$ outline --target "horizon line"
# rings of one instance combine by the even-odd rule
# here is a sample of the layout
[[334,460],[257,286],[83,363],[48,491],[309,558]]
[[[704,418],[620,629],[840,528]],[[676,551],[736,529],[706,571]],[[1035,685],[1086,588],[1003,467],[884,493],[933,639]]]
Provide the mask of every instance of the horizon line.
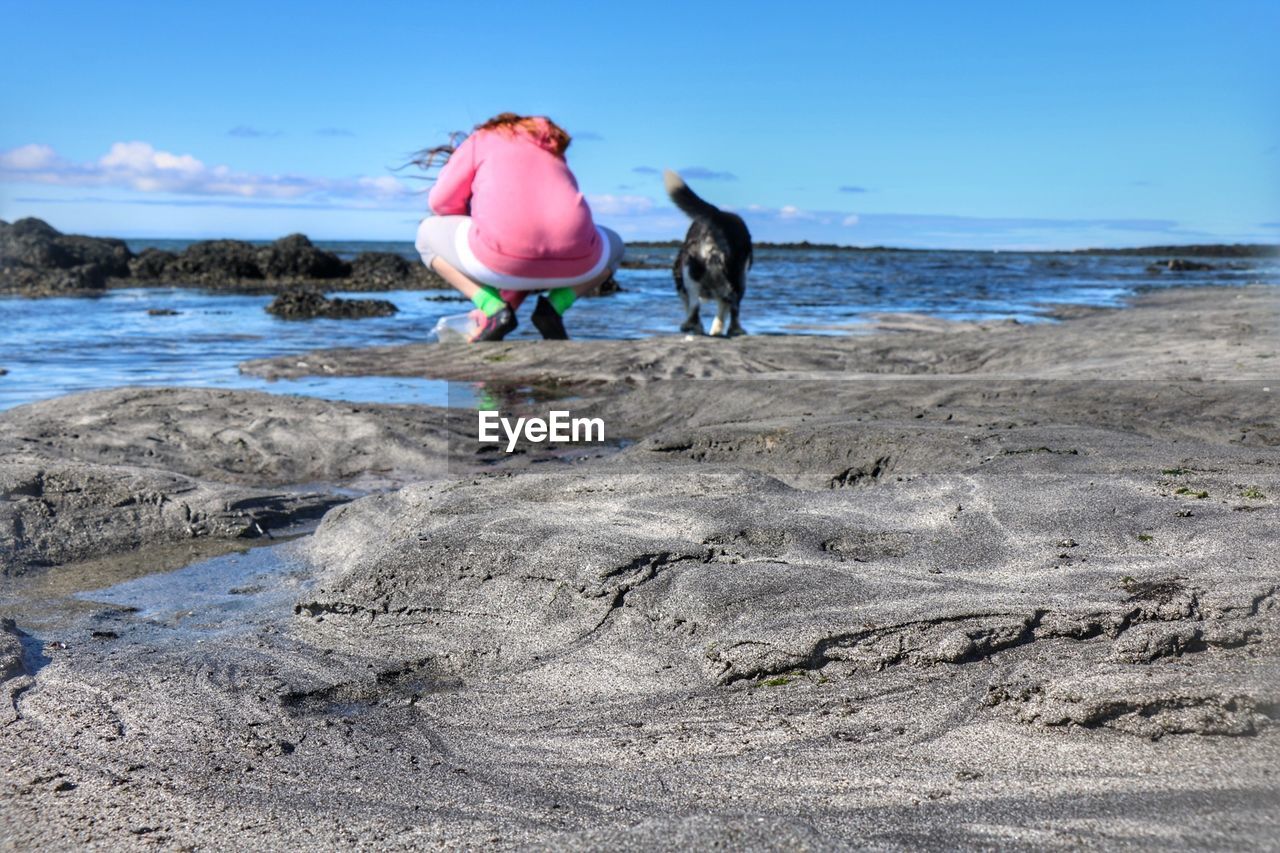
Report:
[[[882,244],[858,244],[819,242],[805,239],[788,241],[752,241],[755,248],[778,249],[823,249],[872,252],[971,252],[1063,254],[1089,252],[1137,252],[1148,249],[1153,250],[1220,248],[1269,250],[1280,257],[1280,243],[1237,241],[1224,242],[1154,243],[1111,246],[1084,245],[1070,248],[978,247],[961,248],[957,247],[909,246]],[[239,237],[217,236],[190,237],[174,236],[139,236],[113,237],[125,241],[161,241],[194,243],[224,240],[234,240],[253,243],[270,243],[301,232],[291,232],[277,237]],[[413,240],[405,238],[380,239],[376,238],[320,238],[302,234],[314,243],[402,243],[412,247]],[[684,240],[668,238],[624,240],[626,246],[657,247],[678,247]],[[1267,257],[1265,252],[1253,256]]]
[[[805,238],[798,240],[758,240],[753,243],[758,248],[796,248],[837,250],[841,251],[960,252],[1066,254],[1092,252],[1118,252],[1139,253],[1143,250],[1163,251],[1215,248],[1245,249],[1248,256],[1261,257],[1280,254],[1280,242],[1253,242],[1245,240],[1174,243],[1140,243],[1108,246],[1090,245],[1057,248],[1017,246],[947,247],[893,245],[884,243],[862,244],[816,241]],[[11,225],[24,219],[34,219],[45,223],[61,234],[140,242],[157,241],[194,243],[221,240],[239,240],[245,242],[268,243],[295,234],[301,234],[314,243],[401,243],[412,246],[413,240],[405,238],[379,238],[313,237],[303,232],[293,231],[273,237],[232,237],[225,234],[199,236],[92,234],[62,231],[38,216],[25,216],[10,220],[0,220]],[[680,246],[682,238],[663,237],[626,240],[626,245],[643,246]]]

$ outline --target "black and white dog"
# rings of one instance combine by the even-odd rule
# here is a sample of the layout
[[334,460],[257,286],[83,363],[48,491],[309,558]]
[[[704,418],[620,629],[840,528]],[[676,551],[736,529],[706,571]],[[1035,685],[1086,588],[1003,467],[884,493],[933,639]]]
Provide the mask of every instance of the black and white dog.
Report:
[[740,216],[719,209],[696,195],[675,172],[668,170],[664,174],[665,187],[675,205],[693,219],[674,265],[675,286],[684,303],[687,318],[680,328],[687,333],[704,334],[699,308],[702,301],[716,301],[718,311],[709,334],[734,336],[746,334],[739,321],[740,304],[745,292],[748,271],[752,264],[752,241],[747,226]]

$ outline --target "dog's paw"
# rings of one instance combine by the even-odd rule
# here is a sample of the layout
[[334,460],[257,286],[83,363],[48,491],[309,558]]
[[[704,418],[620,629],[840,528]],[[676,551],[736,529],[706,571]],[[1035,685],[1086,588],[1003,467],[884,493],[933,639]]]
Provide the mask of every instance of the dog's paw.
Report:
[[748,335],[748,333],[744,328],[739,325],[731,326],[726,334],[729,337],[735,337]]
[[680,326],[680,331],[690,335],[703,336],[705,332],[701,323],[690,323],[686,322]]

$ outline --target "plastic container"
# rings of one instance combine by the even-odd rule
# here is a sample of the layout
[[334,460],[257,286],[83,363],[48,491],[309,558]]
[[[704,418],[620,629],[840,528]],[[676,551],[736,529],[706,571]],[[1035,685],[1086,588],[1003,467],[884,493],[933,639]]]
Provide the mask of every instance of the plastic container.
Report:
[[479,311],[473,311],[462,314],[451,315],[440,318],[433,330],[438,341],[442,343],[468,342],[479,329],[476,316]]

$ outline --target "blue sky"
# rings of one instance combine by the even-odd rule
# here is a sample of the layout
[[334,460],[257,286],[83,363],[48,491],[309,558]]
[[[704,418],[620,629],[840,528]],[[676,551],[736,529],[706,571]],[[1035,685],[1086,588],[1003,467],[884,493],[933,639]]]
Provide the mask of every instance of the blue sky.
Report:
[[663,197],[658,169],[681,168],[697,192],[745,215],[757,239],[830,241],[843,244],[999,248],[1280,240],[1280,2],[1265,0],[1074,2],[599,3],[200,3],[0,2],[0,219],[39,215],[64,231],[131,236],[268,238],[299,230],[321,239],[409,239],[424,205],[419,185],[390,170],[409,153],[504,110],[550,115],[576,136],[568,157],[599,219],[630,238],[677,238],[687,224]]

